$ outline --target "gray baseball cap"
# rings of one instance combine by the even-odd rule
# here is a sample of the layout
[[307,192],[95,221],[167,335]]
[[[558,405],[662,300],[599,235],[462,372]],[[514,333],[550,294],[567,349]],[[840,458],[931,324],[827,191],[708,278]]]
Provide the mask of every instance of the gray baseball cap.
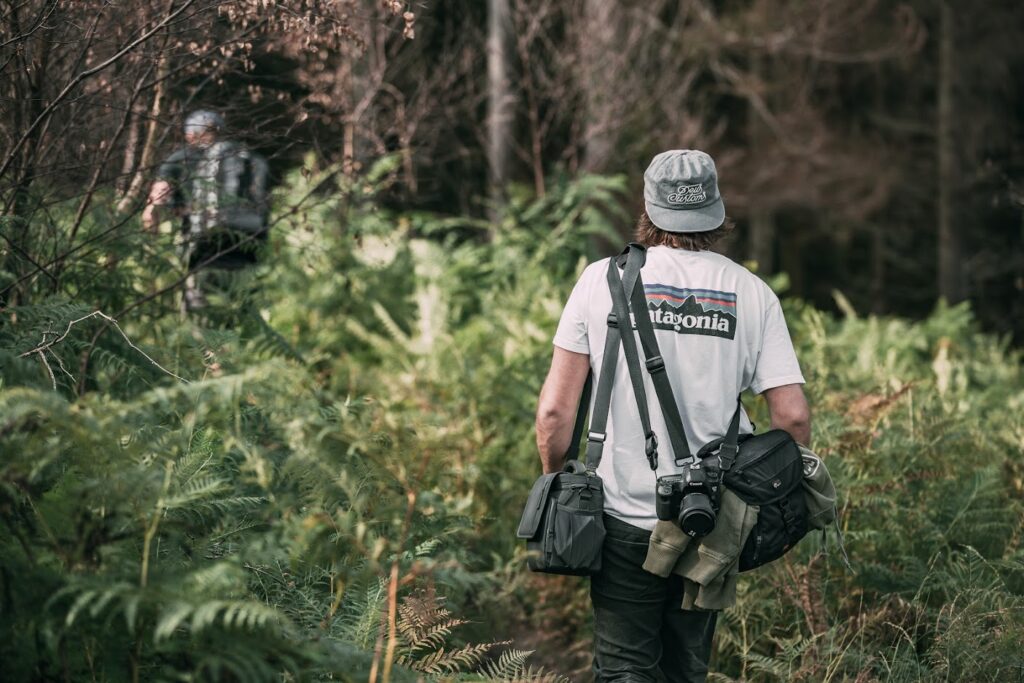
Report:
[[702,232],[719,228],[725,221],[725,210],[717,182],[717,173],[714,162],[708,154],[698,150],[670,150],[656,155],[644,173],[644,194],[646,211],[652,222],[660,229],[671,232]]
[[224,127],[224,119],[216,112],[205,110],[198,110],[189,114],[185,121],[184,128],[184,133],[193,133],[200,134],[208,130],[217,131]]

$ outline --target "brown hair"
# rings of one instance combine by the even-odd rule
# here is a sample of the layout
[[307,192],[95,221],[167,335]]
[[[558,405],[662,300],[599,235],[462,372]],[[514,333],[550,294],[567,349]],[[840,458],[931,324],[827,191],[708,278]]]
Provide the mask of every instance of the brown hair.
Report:
[[733,231],[735,224],[727,217],[721,226],[712,230],[701,232],[678,233],[670,232],[660,229],[653,223],[645,210],[640,213],[633,239],[646,247],[661,246],[692,251],[705,251]]

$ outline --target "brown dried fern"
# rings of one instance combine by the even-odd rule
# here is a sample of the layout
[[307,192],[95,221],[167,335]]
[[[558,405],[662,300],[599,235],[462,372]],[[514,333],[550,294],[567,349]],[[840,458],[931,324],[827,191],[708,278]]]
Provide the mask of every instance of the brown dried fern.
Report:
[[397,660],[400,665],[427,674],[435,675],[467,672],[479,667],[493,648],[508,644],[503,642],[476,643],[447,650],[446,644],[454,629],[469,622],[453,616],[444,606],[444,601],[432,587],[404,598],[398,609],[397,628],[400,644]]

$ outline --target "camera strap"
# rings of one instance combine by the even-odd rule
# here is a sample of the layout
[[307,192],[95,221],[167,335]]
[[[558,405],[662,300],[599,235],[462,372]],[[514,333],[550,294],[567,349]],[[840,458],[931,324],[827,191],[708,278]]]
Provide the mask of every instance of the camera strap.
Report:
[[[669,378],[665,371],[665,366],[650,318],[642,278],[638,277],[636,283],[630,288],[625,290],[628,294],[634,315],[637,330],[645,356],[645,364],[654,386],[657,399],[662,411],[676,467],[693,458],[689,449],[680,411],[677,405]],[[645,261],[645,248],[638,244],[630,243],[618,258],[628,266],[631,261]]]
[[[642,246],[632,244],[626,249],[629,257],[624,264],[624,278],[620,281],[618,259],[610,259],[607,277],[613,305],[613,314],[618,322],[620,336],[645,438],[645,455],[652,470],[656,472],[658,464],[658,443],[650,422],[649,412],[637,345],[634,335],[626,292],[641,287],[640,270],[645,260],[646,253]],[[633,314],[638,319],[644,316]],[[646,304],[643,313],[646,314]]]
[[[606,437],[606,428],[615,376],[617,368],[619,347],[622,339],[619,323],[620,317],[616,311],[613,298],[613,309],[607,317],[607,330],[601,370],[598,378],[593,410],[591,415],[584,462],[588,471],[596,471],[601,461]],[[574,432],[566,459],[573,459],[582,435],[593,379],[592,374],[588,376],[578,410]],[[623,279],[634,287],[644,260],[639,259],[625,269]],[[617,288],[621,293],[622,285],[614,258],[609,265],[609,271],[613,270]],[[647,421],[645,405],[643,412]],[[627,312],[625,320],[629,320]]]

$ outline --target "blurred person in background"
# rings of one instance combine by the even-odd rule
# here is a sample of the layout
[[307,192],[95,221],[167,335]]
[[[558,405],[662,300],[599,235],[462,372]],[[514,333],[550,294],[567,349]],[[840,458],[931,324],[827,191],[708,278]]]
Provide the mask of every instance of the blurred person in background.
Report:
[[214,299],[220,306],[229,305],[236,272],[256,264],[259,248],[265,241],[268,226],[267,165],[264,159],[237,142],[221,139],[225,121],[216,111],[200,110],[187,115],[184,126],[185,146],[175,151],[159,166],[142,214],[143,227],[149,232],[157,232],[160,212],[166,210],[181,218],[181,256],[187,272],[182,308],[187,312],[197,312],[208,308]]

